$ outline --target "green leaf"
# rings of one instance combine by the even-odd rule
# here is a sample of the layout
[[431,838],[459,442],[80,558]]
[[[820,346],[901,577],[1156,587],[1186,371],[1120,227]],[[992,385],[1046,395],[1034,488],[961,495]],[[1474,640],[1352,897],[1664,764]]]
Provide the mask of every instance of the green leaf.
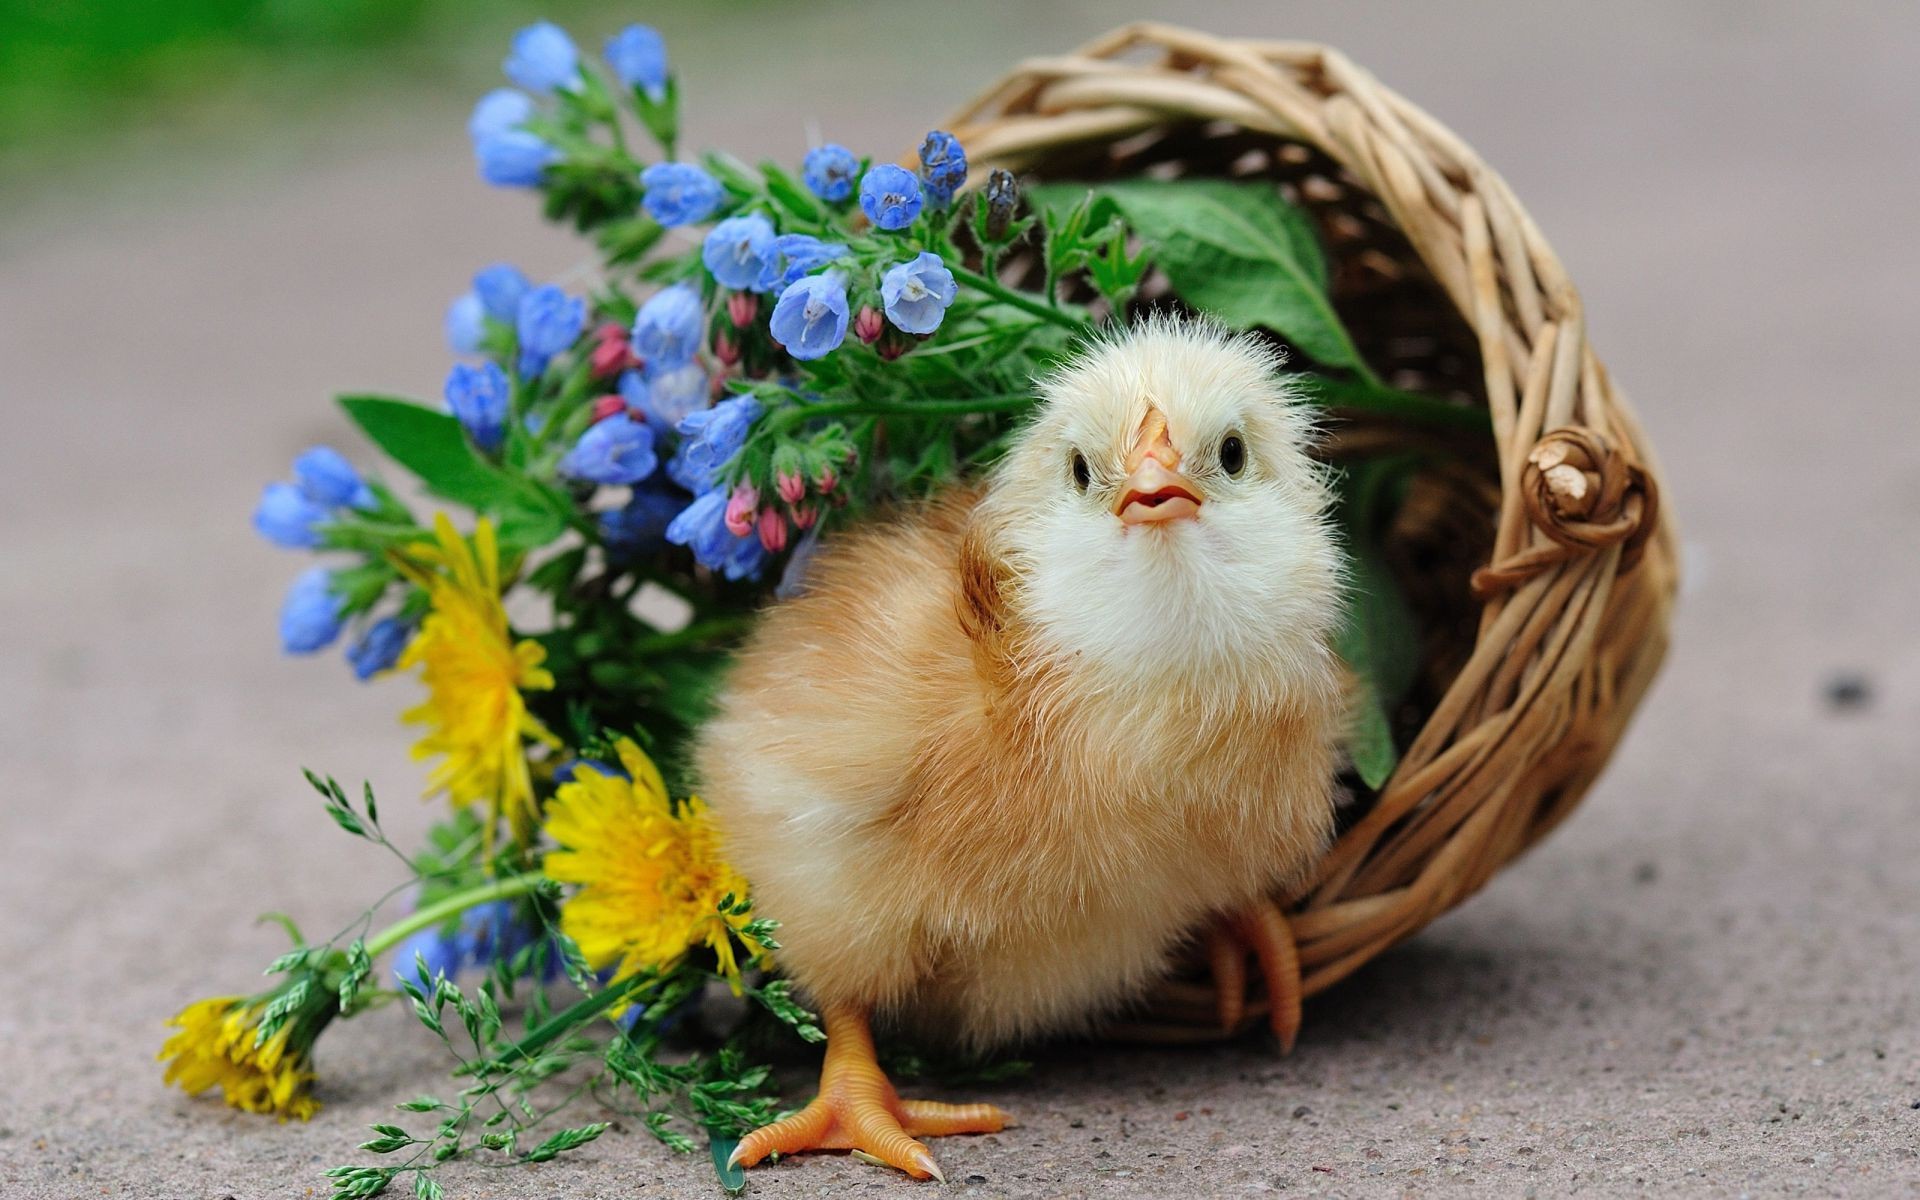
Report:
[[[1267,327],[1324,365],[1367,370],[1327,295],[1327,265],[1307,216],[1286,202],[1272,184],[1204,179],[1172,181],[1133,180],[1101,185],[1096,194],[1115,203],[1182,299],[1235,329]],[[1083,196],[1086,186],[1061,184],[1032,188],[1035,203],[1048,208]]]
[[720,1184],[729,1195],[736,1196],[743,1192],[746,1185],[745,1171],[737,1165],[730,1165],[729,1160],[739,1142],[739,1138],[715,1136],[710,1141],[710,1152],[715,1171]]
[[441,1184],[431,1175],[422,1170],[415,1175],[414,1190],[417,1200],[443,1200],[443,1190]]
[[459,422],[451,416],[402,399],[368,395],[341,396],[338,401],[347,414],[385,453],[414,474],[437,496],[478,510],[489,511],[520,495],[521,484],[483,458],[472,446]]
[[1379,538],[1389,490],[1399,485],[1415,460],[1402,456],[1357,463],[1343,476],[1339,512],[1350,560],[1350,591],[1347,617],[1337,637],[1336,648],[1355,676],[1356,690],[1346,741],[1350,757],[1364,784],[1377,789],[1390,777],[1398,761],[1389,715],[1409,690],[1418,670],[1419,646],[1413,614],[1380,553]]

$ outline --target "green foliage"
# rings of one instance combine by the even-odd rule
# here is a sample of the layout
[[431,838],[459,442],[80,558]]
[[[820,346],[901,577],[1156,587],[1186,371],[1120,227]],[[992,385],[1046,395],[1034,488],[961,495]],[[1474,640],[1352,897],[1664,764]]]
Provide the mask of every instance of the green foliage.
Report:
[[1345,472],[1338,514],[1350,561],[1350,587],[1347,617],[1340,630],[1337,649],[1354,674],[1356,688],[1347,747],[1359,776],[1368,787],[1378,789],[1388,778],[1399,761],[1390,717],[1412,684],[1418,665],[1419,648],[1413,615],[1379,552],[1384,524],[1413,460],[1402,457],[1360,462]]
[[1281,198],[1273,184],[1200,179],[1174,181],[1133,180],[1101,184],[1090,197],[1085,185],[1048,185],[1032,189],[1035,202],[1073,229],[1075,213],[1086,212],[1085,223],[1124,219],[1184,301],[1236,329],[1261,328],[1273,330],[1321,365],[1372,377],[1329,300],[1325,258],[1307,216]]

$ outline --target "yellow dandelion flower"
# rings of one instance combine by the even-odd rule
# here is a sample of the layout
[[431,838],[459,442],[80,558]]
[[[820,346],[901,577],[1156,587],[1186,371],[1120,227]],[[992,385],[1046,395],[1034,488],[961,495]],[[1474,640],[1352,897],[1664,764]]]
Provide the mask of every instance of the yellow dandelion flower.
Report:
[[581,885],[561,909],[561,930],[574,939],[594,970],[616,964],[614,980],[676,964],[691,947],[704,946],[715,954],[720,972],[739,994],[741,965],[736,953],[736,935],[751,919],[744,913],[721,913],[720,904],[729,896],[744,902],[748,883],[720,857],[719,835],[703,804],[695,797],[674,808],[656,765],[632,742],[623,739],[615,747],[630,780],[582,764],[549,804],[545,830],[559,848],[546,854],[544,872],[555,881]]
[[424,702],[403,714],[402,720],[429,727],[413,751],[415,759],[441,757],[430,778],[427,796],[445,793],[456,807],[484,801],[496,819],[505,815],[516,837],[524,842],[538,820],[525,744],[528,740],[558,747],[559,742],[527,708],[522,692],[553,688],[554,677],[542,667],[545,649],[531,640],[514,641],[502,603],[498,548],[490,521],[478,521],[470,547],[444,514],[435,514],[436,544],[416,546],[395,561],[405,575],[428,593],[432,609],[396,666],[403,671],[418,665],[429,694]]
[[291,1041],[300,1019],[289,1020],[276,1034],[256,1047],[256,1033],[265,1005],[237,997],[216,997],[188,1005],[168,1023],[178,1031],[170,1035],[157,1057],[168,1064],[163,1078],[193,1096],[218,1087],[227,1104],[246,1111],[308,1120],[320,1106],[309,1094],[316,1075],[311,1068],[310,1041],[297,1044]]

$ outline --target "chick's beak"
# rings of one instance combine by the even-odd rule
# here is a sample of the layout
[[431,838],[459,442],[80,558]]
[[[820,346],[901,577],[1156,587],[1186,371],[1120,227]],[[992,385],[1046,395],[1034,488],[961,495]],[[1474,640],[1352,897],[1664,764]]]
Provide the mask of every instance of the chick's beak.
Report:
[[1202,501],[1201,492],[1196,484],[1177,470],[1182,456],[1171,444],[1164,415],[1156,408],[1150,407],[1124,460],[1129,475],[1120,487],[1114,513],[1127,525],[1161,523],[1198,516]]

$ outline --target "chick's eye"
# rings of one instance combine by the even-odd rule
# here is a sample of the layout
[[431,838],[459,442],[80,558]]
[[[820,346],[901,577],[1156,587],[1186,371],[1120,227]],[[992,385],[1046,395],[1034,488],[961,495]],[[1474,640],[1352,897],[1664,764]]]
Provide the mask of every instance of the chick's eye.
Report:
[[1219,451],[1219,459],[1222,469],[1230,476],[1239,476],[1244,469],[1246,454],[1242,438],[1235,434],[1230,434],[1222,440]]
[[1071,464],[1071,475],[1076,486],[1081,492],[1085,492],[1090,484],[1090,469],[1083,455],[1077,451],[1072,455]]

